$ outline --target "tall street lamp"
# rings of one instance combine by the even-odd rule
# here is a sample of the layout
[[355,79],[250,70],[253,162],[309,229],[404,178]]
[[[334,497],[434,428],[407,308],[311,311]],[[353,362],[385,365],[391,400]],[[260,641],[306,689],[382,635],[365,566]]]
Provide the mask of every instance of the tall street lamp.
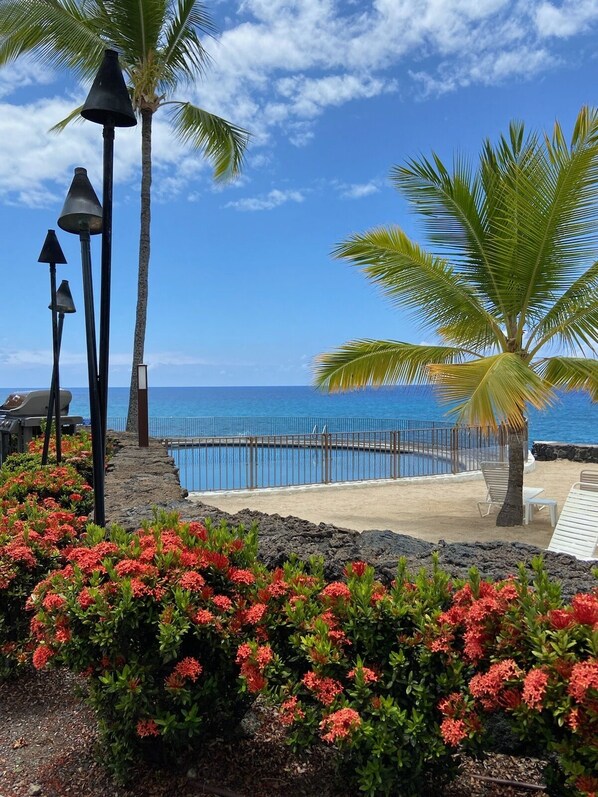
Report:
[[[56,305],[56,264],[66,264],[67,262],[54,230],[48,231],[37,262],[49,264],[51,294],[52,324],[53,362],[52,377],[52,383],[56,388],[54,393],[50,392],[50,397],[48,409],[48,418],[52,418],[52,407],[54,407],[56,434],[56,462],[61,463],[61,436],[58,362],[59,354],[58,331],[58,323]],[[42,455],[42,465],[47,465],[48,450],[45,444]],[[51,426],[51,419],[48,425]],[[49,445],[49,436],[47,438]]]
[[102,208],[87,175],[86,169],[77,167],[57,224],[67,232],[79,235],[81,251],[87,354],[91,426],[94,500],[94,523],[105,526],[104,486],[104,449],[98,379],[97,354],[91,261],[90,235],[102,232]]
[[76,311],[68,281],[63,280],[57,290],[55,296],[55,300],[49,305],[49,309],[58,314],[57,349],[55,371],[53,370],[47,416],[42,457],[42,465],[47,464],[52,418],[52,407],[56,406],[56,461],[61,462],[61,437],[59,364],[64,318],[65,314],[75,313]]
[[99,370],[98,374],[99,394],[102,422],[102,443],[105,452],[105,440],[107,420],[109,352],[112,228],[114,139],[116,127],[131,127],[137,124],[131,101],[118,60],[118,52],[107,49],[95,79],[80,114],[87,120],[103,125],[103,222],[101,264],[101,282],[99,336]]

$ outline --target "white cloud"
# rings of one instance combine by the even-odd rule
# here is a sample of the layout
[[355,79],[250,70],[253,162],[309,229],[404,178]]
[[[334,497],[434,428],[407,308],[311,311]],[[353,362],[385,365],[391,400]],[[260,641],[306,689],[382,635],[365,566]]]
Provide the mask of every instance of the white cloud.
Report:
[[359,199],[379,192],[381,188],[381,181],[377,180],[372,180],[367,183],[346,185],[340,186],[340,194],[343,199]]
[[550,36],[565,38],[590,29],[593,23],[598,22],[598,0],[564,0],[559,7],[554,2],[540,2],[535,14],[535,20],[538,32],[542,36]]
[[[180,99],[190,99],[252,132],[252,153],[271,144],[274,135],[283,135],[295,146],[308,146],[316,134],[318,119],[331,108],[396,92],[398,96],[439,94],[475,84],[487,85],[531,77],[555,66],[563,57],[557,39],[587,33],[598,23],[598,0],[431,0],[365,0],[356,3],[337,0],[238,0],[221,37],[208,43],[214,64],[200,84],[185,91]],[[56,96],[20,104],[8,101],[20,87],[47,84],[55,75],[27,59],[0,69],[0,135],[4,153],[0,163],[0,201],[41,207],[60,202],[74,165],[88,165],[92,184],[100,183],[101,136],[96,125],[77,125],[57,136],[46,130],[69,113],[86,95],[83,87],[76,96]],[[209,169],[202,158],[177,144],[167,122],[167,111],[159,111],[154,120],[155,197],[161,202],[183,195],[195,200],[210,182]],[[118,131],[115,179],[121,183],[139,175],[139,131]],[[251,209],[266,209],[281,203],[276,195],[256,200]]]
[[26,56],[11,64],[0,69],[0,97],[8,96],[23,87],[34,85],[50,85],[56,78],[55,73],[47,67],[43,67]]
[[278,189],[273,189],[267,194],[262,196],[245,198],[227,203],[225,207],[230,207],[242,211],[253,211],[270,210],[280,206],[288,202],[303,202],[305,197],[301,191],[293,190],[282,191]]

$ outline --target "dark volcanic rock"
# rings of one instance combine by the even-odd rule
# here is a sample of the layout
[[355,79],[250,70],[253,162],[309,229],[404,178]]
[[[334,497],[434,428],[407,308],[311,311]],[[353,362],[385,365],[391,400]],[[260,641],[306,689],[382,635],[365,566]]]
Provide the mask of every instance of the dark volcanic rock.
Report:
[[205,504],[184,500],[187,492],[180,488],[174,463],[164,447],[156,441],[151,441],[148,449],[138,449],[134,435],[118,435],[106,482],[107,519],[131,531],[140,527],[143,520],[151,520],[156,507],[177,513],[183,521],[211,519],[214,524],[223,521],[236,525],[242,524],[247,528],[257,524],[259,540],[259,558],[270,567],[280,566],[292,553],[306,562],[312,555],[324,558],[326,577],[331,580],[340,579],[347,561],[365,560],[375,567],[378,578],[387,583],[394,577],[399,559],[404,556],[411,572],[432,568],[432,554],[437,553],[441,567],[456,578],[466,578],[472,565],[477,567],[485,579],[502,579],[517,573],[519,563],[524,563],[530,575],[532,559],[543,552],[546,569],[551,576],[561,582],[564,597],[570,598],[574,593],[593,590],[597,583],[592,574],[592,565],[567,555],[550,553],[524,543],[483,542],[479,543],[446,543],[442,540],[436,545],[387,530],[369,530],[361,533],[327,524],[317,524],[292,516],[271,515],[247,509],[232,515]]

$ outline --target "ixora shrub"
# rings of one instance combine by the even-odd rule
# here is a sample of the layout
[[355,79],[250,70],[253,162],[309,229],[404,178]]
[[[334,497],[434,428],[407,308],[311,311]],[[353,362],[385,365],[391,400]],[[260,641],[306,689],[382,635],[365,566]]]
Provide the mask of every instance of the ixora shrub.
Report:
[[93,505],[92,488],[71,464],[64,464],[17,471],[9,471],[0,476],[0,513],[28,499],[42,502],[47,498],[53,498],[61,507],[75,511],[77,515],[88,515]]
[[63,509],[54,498],[46,498],[39,503],[34,494],[21,503],[16,503],[0,511],[0,680],[12,675],[21,667],[29,663],[33,646],[29,630],[29,617],[25,609],[26,602],[34,587],[49,571],[62,563],[61,550],[68,545],[73,543],[84,530],[86,516],[78,517],[74,512]]
[[38,642],[33,658],[36,668],[60,663],[88,677],[88,700],[96,712],[111,769],[122,776],[141,755],[166,757],[197,743],[201,737],[235,727],[251,697],[239,689],[237,651],[249,634],[253,635],[265,612],[257,594],[269,584],[270,576],[256,561],[257,537],[255,531],[180,522],[177,516],[163,513],[131,535],[116,526],[107,531],[90,525],[85,545],[73,546],[66,554],[68,565],[51,574],[35,588],[29,606],[36,611],[31,625]]
[[551,759],[546,775],[549,793],[556,795],[598,796],[598,593],[574,595],[570,605],[563,605],[558,585],[550,582],[539,559],[533,562],[535,576],[532,590],[522,567],[518,579],[502,584],[489,584],[474,578],[454,595],[452,606],[438,618],[435,646],[444,651],[446,666],[451,667],[455,661],[466,661],[476,670],[463,687],[442,700],[439,705],[444,715],[442,734],[449,745],[474,753],[484,746],[489,717],[501,715],[520,738]]
[[[91,434],[86,429],[79,429],[75,435],[61,435],[61,449],[62,459],[77,470],[86,481],[91,484],[93,471]],[[43,437],[37,437],[28,443],[28,454],[20,455],[22,457],[39,457],[40,465],[44,441]],[[50,436],[48,456],[51,463],[56,457],[56,443],[54,435]],[[110,458],[111,448],[110,443],[108,439],[107,448],[107,458]]]
[[[25,603],[36,583],[51,569],[62,566],[61,550],[70,545],[83,533],[92,498],[91,489],[82,476],[67,462],[59,467],[54,466],[42,467],[40,454],[33,450],[26,454],[14,454],[7,458],[0,469],[0,680],[12,675],[30,662],[32,645],[29,630],[29,618],[25,610]],[[77,459],[86,448],[87,442],[77,436],[66,442],[65,456]]]
[[266,653],[258,638],[240,648],[238,656],[249,689],[264,689],[281,706],[283,723],[288,724],[291,744],[300,748],[321,739],[337,748],[343,773],[366,795],[417,795],[431,792],[434,785],[454,775],[457,763],[453,750],[445,745],[440,730],[442,716],[438,708],[439,701],[459,689],[464,679],[464,664],[455,657],[448,663],[428,633],[433,619],[451,604],[450,578],[435,566],[431,576],[421,573],[411,582],[402,563],[390,589],[375,580],[373,568],[360,561],[346,567],[346,582],[325,583],[320,573],[303,576],[302,593],[298,593],[291,582],[298,579],[292,566],[276,583],[278,592],[285,597]]

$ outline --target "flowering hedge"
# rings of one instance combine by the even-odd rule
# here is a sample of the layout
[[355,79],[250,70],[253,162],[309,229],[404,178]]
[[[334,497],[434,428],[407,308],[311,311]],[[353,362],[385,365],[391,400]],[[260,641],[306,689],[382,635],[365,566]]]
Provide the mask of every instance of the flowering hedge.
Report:
[[474,752],[484,746],[488,715],[504,715],[519,738],[536,744],[555,762],[546,772],[547,782],[553,794],[598,796],[598,625],[598,593],[574,595],[570,605],[563,606],[557,584],[550,582],[542,568],[541,559],[533,563],[536,574],[532,590],[522,568],[518,579],[501,584],[488,584],[476,578],[455,594],[451,608],[439,617],[435,646],[444,651],[447,667],[456,660],[464,660],[474,669],[464,686],[443,700],[440,707],[444,715],[442,734],[448,745]]
[[[25,610],[26,600],[37,583],[50,569],[58,567],[63,563],[61,551],[83,534],[92,499],[91,488],[68,461],[59,467],[52,465],[42,468],[38,452],[8,456],[0,471],[0,681],[30,662],[32,645],[29,630],[29,617]],[[84,449],[88,443],[74,439],[65,441],[68,449],[76,460],[80,453],[79,444]]]
[[526,747],[547,756],[552,762],[546,773],[549,788],[554,795],[598,795],[598,599],[595,594],[576,595],[569,606],[563,606],[558,585],[550,582],[537,559],[533,590],[522,568],[518,578],[494,584],[481,581],[475,569],[466,585],[453,587],[436,565],[430,577],[421,572],[413,582],[407,578],[403,564],[389,590],[374,580],[373,569],[358,561],[347,567],[345,581],[326,585],[317,577],[302,598],[292,597],[282,609],[277,638],[267,659],[260,663],[258,641],[245,645],[241,657],[260,673],[255,687],[264,689],[278,702],[295,746],[306,746],[319,738],[337,747],[342,756],[343,770],[365,794],[412,795],[431,792],[432,784],[455,774],[455,751],[479,753],[489,744],[487,712],[500,712]]
[[455,658],[449,664],[430,642],[430,619],[451,604],[451,584],[448,576],[435,567],[431,575],[420,574],[413,583],[408,579],[403,566],[390,589],[375,580],[373,568],[357,561],[346,568],[347,581],[325,584],[320,573],[306,577],[303,595],[294,595],[283,578],[278,587],[288,586],[287,600],[280,609],[270,660],[259,662],[259,640],[245,646],[240,653],[245,668],[249,662],[262,678],[251,688],[262,687],[280,704],[284,723],[288,724],[292,745],[300,748],[321,739],[339,749],[342,772],[363,794],[421,794],[455,774],[457,762],[451,749],[444,744],[440,731],[441,715],[437,703],[460,687],[463,676],[463,664]]
[[67,550],[67,565],[51,574],[35,588],[29,605],[36,611],[31,625],[38,644],[32,658],[36,668],[59,663],[87,676],[89,700],[97,714],[101,734],[109,752],[108,766],[121,776],[139,756],[167,756],[209,734],[220,733],[236,725],[250,697],[239,689],[237,650],[259,624],[263,613],[258,594],[270,579],[264,568],[256,563],[256,534],[240,528],[206,527],[198,523],[181,524],[176,515],[162,514],[132,535],[115,526],[108,530],[90,526],[85,544]]
[[[91,432],[81,428],[75,435],[62,435],[61,440],[61,449],[62,459],[77,470],[87,483],[91,484],[93,474]],[[23,456],[39,456],[41,461],[44,441],[43,437],[36,437],[28,443],[28,454]],[[56,455],[56,444],[55,437],[51,436],[49,441],[48,458],[50,462],[55,461]],[[111,444],[109,439],[107,443],[106,458],[109,459],[111,454]]]

